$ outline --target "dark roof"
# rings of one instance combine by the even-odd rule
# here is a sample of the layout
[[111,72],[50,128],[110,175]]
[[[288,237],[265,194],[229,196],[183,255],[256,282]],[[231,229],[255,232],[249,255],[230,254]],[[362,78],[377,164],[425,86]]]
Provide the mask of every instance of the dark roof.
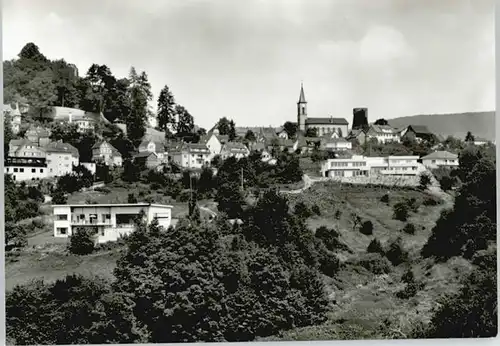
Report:
[[458,155],[445,151],[437,151],[420,158],[423,159],[457,159],[458,157]]
[[75,156],[79,157],[79,153],[78,151],[75,147],[68,143],[65,143],[61,141],[55,141],[57,142],[52,142],[50,143],[44,148],[46,152],[66,153],[70,153]]
[[237,142],[228,142],[224,145],[224,149],[226,150],[235,151],[243,151],[247,152],[248,150],[248,149],[243,143]]
[[301,84],[301,89],[298,103],[306,103],[303,87],[302,82]]
[[421,125],[412,125],[408,126],[408,130],[410,130],[410,129],[417,134],[424,134],[431,135],[432,133],[428,130],[427,126]]
[[344,118],[322,117],[324,118],[307,118],[306,120],[306,124],[310,124],[314,125],[325,124],[346,125],[350,123]]
[[155,153],[151,152],[140,152],[136,154],[135,153],[134,158],[146,158],[152,155],[157,156]]

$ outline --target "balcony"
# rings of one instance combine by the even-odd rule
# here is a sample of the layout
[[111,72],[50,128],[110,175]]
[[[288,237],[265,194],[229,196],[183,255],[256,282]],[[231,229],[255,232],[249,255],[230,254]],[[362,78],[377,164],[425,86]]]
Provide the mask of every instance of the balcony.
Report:
[[72,218],[71,220],[71,224],[77,226],[108,226],[112,225],[111,220],[107,220],[89,219],[80,219]]

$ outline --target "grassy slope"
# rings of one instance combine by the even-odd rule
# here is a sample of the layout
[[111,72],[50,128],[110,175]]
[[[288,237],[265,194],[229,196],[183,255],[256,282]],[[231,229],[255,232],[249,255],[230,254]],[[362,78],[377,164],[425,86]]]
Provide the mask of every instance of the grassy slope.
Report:
[[[325,278],[328,290],[335,292],[336,305],[332,306],[328,320],[325,324],[292,330],[265,340],[290,340],[367,339],[385,337],[405,337],[418,321],[428,321],[437,298],[444,293],[455,291],[459,288],[459,280],[467,274],[472,267],[465,260],[455,259],[443,264],[432,265],[430,261],[419,258],[419,251],[427,239],[444,205],[433,207],[421,206],[418,214],[413,214],[409,221],[417,226],[416,235],[407,235],[400,231],[404,227],[405,223],[392,219],[392,208],[380,202],[380,199],[388,190],[359,186],[339,189],[339,185],[331,183],[318,183],[302,195],[294,196],[299,200],[303,200],[308,204],[315,203],[319,205],[322,212],[322,216],[309,219],[309,224],[314,229],[322,225],[336,228],[341,234],[341,239],[353,250],[353,254],[344,253],[339,257],[345,260],[354,259],[365,253],[368,245],[374,237],[380,240],[383,246],[398,236],[402,236],[403,242],[410,255],[410,264],[404,264],[393,268],[392,272],[386,275],[374,275],[360,266],[348,265],[334,278]],[[424,281],[427,286],[414,297],[407,300],[402,300],[395,297],[395,293],[405,287],[400,278],[409,266],[413,269],[416,279]],[[349,215],[353,211],[366,220],[371,220],[374,225],[374,236],[367,236],[353,230]],[[391,205],[405,197],[425,198],[424,192],[393,190],[391,194]],[[337,221],[333,216],[336,210],[342,210],[342,217]]]
[[495,140],[495,112],[474,112],[455,114],[418,115],[398,118],[388,120],[391,126],[400,127],[411,125],[424,125],[428,127],[430,131],[445,136],[451,135],[458,138],[464,138],[469,130],[476,136],[490,140]]

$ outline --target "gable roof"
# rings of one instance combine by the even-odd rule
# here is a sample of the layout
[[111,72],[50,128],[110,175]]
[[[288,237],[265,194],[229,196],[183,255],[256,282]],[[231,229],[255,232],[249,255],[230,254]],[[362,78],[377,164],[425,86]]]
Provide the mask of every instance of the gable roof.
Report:
[[148,157],[153,155],[153,156],[157,157],[156,153],[152,152],[140,152],[138,153],[133,156],[135,158],[133,159],[138,158],[148,158]]
[[69,153],[76,157],[79,157],[79,153],[77,149],[69,143],[65,143],[61,141],[57,141],[49,143],[45,148],[44,148],[46,152],[61,153]]
[[249,151],[247,147],[242,143],[238,142],[227,142],[224,146],[223,150],[225,150],[233,152],[245,152],[245,153]]
[[112,151],[113,155],[117,156],[121,156],[121,155],[117,149],[110,143],[105,140],[100,140],[91,148],[94,149],[100,149],[103,144],[106,144],[110,146]]
[[314,118],[307,118],[305,122],[306,124],[315,125],[327,124],[340,125],[349,125],[348,121],[344,118],[323,117],[316,117]]
[[37,126],[31,125],[27,131],[26,132],[25,136],[34,135],[38,136],[39,137],[49,137],[50,135],[50,131],[47,129],[40,126]]
[[377,133],[386,134],[384,133],[392,134],[396,134],[400,132],[401,131],[388,125],[378,125],[372,124],[369,129],[368,131],[372,130],[373,131]]
[[432,134],[427,127],[428,126],[420,125],[409,125],[408,128],[409,131],[410,129],[417,134],[421,134],[430,135]]
[[31,145],[35,146],[36,144],[32,142],[27,139],[23,138],[24,139],[13,139],[9,141],[9,146],[18,146],[27,145]]
[[449,159],[453,160],[458,159],[458,155],[445,151],[436,151],[434,152],[422,157],[421,159],[425,160],[430,159]]
[[155,151],[159,153],[165,152],[164,151],[164,145],[163,143],[159,141],[147,140],[143,140],[139,146],[139,149],[147,149],[148,146],[152,141],[155,145]]

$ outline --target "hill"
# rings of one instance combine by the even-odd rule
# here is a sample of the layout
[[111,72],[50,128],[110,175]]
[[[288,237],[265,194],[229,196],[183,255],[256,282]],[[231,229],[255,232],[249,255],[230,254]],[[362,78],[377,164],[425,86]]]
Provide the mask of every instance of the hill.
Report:
[[440,134],[446,137],[450,135],[459,138],[464,138],[469,130],[474,136],[493,141],[495,140],[495,111],[487,112],[473,112],[461,113],[439,114],[419,115],[397,118],[388,120],[390,125],[398,128],[410,125],[423,125],[428,127],[433,133]]

